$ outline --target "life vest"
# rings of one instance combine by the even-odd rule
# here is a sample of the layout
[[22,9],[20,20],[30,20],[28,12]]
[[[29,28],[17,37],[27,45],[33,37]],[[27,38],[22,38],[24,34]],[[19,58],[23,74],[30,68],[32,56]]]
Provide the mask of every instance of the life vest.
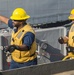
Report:
[[[35,52],[36,52],[36,42],[34,38],[34,41],[32,45],[30,50],[27,51],[23,50],[25,51],[20,51],[16,49],[16,50],[13,51],[11,55],[13,60],[17,62],[20,62],[21,63],[29,61],[35,59],[37,55]],[[22,39],[25,35],[27,32],[32,32],[34,35],[35,33],[33,29],[30,25],[26,25],[17,32],[15,33],[13,30],[11,41],[11,45],[15,44],[16,45],[22,45]]]
[[74,24],[73,24],[70,29],[69,34],[68,46],[74,47]]

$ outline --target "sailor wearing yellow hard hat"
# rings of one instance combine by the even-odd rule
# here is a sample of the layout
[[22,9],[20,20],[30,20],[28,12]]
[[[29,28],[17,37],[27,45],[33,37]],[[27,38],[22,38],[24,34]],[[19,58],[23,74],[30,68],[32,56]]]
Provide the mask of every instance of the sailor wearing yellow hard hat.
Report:
[[37,65],[37,61],[36,46],[35,31],[33,29],[30,25],[31,24],[29,24],[25,21],[30,18],[30,17],[23,8],[16,8],[13,12],[11,16],[10,15],[10,19],[6,18],[8,17],[0,16],[0,20],[6,24],[9,24],[7,25],[11,28],[16,27],[16,28],[17,29],[13,30],[11,38],[11,45],[10,45],[5,49],[11,53],[12,60],[10,64],[10,69],[18,68],[32,65]]
[[67,46],[67,53],[68,51],[74,53],[74,48],[73,50],[74,46],[74,10],[73,8],[70,12],[70,14],[68,18],[70,20],[72,20],[72,24],[69,31],[67,36],[63,37],[60,37],[58,40],[60,44],[67,44],[68,48]]

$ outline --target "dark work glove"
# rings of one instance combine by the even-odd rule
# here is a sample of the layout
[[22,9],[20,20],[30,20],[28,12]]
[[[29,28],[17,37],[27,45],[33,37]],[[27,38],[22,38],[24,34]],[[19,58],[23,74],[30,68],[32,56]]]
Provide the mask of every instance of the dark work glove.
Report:
[[63,37],[59,37],[58,40],[59,43],[62,44],[64,43],[64,41]]
[[11,54],[15,49],[19,49],[19,46],[13,45],[9,45],[11,46],[7,46],[5,49],[7,53],[8,50]]

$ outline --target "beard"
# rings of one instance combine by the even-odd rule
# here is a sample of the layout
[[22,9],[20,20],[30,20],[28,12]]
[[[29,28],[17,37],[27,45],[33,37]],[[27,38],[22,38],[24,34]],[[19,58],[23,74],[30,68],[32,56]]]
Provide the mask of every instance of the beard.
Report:
[[15,27],[19,27],[21,25],[18,23],[13,23],[14,28]]

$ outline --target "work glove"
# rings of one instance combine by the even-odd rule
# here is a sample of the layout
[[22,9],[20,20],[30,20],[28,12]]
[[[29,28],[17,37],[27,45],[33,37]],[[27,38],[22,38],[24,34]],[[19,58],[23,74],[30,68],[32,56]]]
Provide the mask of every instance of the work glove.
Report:
[[9,45],[11,46],[6,46],[5,49],[6,53],[8,50],[11,54],[15,49],[19,49],[19,46],[13,45]]
[[64,41],[63,37],[59,37],[58,40],[59,43],[62,44],[64,43]]

